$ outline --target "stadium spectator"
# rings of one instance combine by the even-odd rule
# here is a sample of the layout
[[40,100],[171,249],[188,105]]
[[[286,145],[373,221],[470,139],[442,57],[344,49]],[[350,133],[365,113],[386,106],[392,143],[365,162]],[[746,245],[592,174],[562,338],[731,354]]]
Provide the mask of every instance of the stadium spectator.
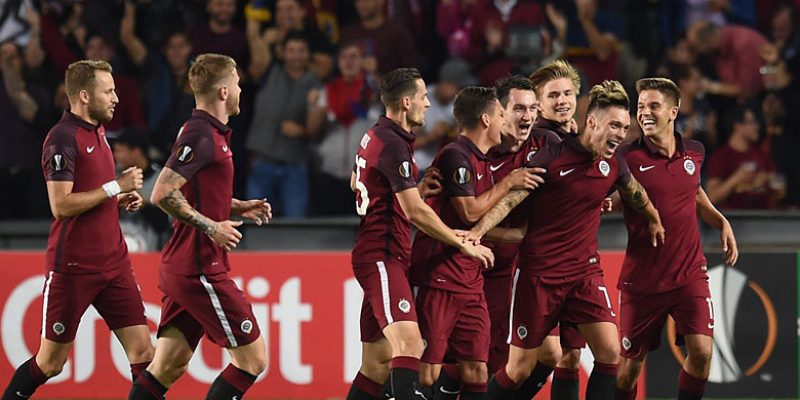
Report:
[[743,25],[754,27],[757,21],[755,9],[755,5],[753,0],[685,0],[685,25],[689,26],[698,21],[708,21],[718,26],[723,26],[728,24]]
[[192,56],[207,53],[211,53],[227,55],[233,58],[239,66],[245,66],[249,60],[248,40],[245,30],[233,23],[237,10],[237,0],[206,0],[206,8],[208,18],[207,22],[196,26],[188,33],[192,44]]
[[150,136],[157,152],[156,159],[165,160],[183,122],[188,119],[194,106],[194,99],[188,84],[189,58],[192,48],[187,34],[181,31],[174,32],[167,36],[159,52],[150,51],[135,33],[136,5],[126,1],[124,14],[120,26],[120,39],[130,59],[140,70],[139,78],[142,83],[144,97],[147,101],[145,107]]
[[694,139],[699,141],[704,145],[707,156],[712,154],[718,146],[717,123],[717,114],[707,99],[702,95],[702,77],[700,72],[695,66],[676,64],[671,67],[670,75],[680,88],[681,95],[679,112],[675,121],[674,130],[680,134],[686,139]]
[[370,86],[370,79],[363,69],[363,51],[357,42],[341,44],[337,59],[339,75],[325,85],[323,89],[309,91],[309,101],[308,128],[312,135],[318,137],[320,142],[316,147],[317,156],[319,160],[319,170],[313,173],[312,192],[312,213],[316,215],[346,215],[354,213],[354,197],[349,185],[354,157],[358,148],[361,138],[381,112],[376,100],[375,88]]
[[605,80],[618,79],[618,63],[620,44],[627,38],[627,30],[626,21],[621,15],[610,8],[607,2],[601,4],[598,0],[576,0],[565,12],[567,16],[567,39],[566,58],[579,71],[586,81],[585,87],[590,87]]
[[709,199],[723,209],[763,209],[774,208],[784,194],[772,160],[758,145],[759,137],[759,123],[754,109],[742,106],[732,109],[728,116],[728,124],[731,133],[728,142],[723,146],[710,158],[706,172],[707,176],[706,186]]
[[308,162],[311,151],[310,141],[315,133],[308,130],[307,121],[309,92],[322,86],[309,68],[310,56],[308,41],[302,34],[293,32],[287,35],[283,42],[285,62],[273,61],[264,81],[255,98],[254,113],[246,143],[247,149],[252,153],[252,165],[247,185],[247,198],[268,198],[278,215],[289,217],[306,217],[309,193],[308,174]]
[[138,252],[159,251],[164,243],[170,228],[169,221],[166,215],[150,202],[150,196],[158,176],[162,168],[148,157],[149,142],[145,133],[136,128],[126,128],[112,142],[112,148],[116,165],[118,172],[131,167],[137,167],[141,169],[143,174],[143,184],[139,192],[145,203],[138,213],[120,213],[120,224],[127,245],[130,252]]
[[359,20],[345,27],[342,32],[341,42],[359,41],[365,53],[365,69],[369,72],[373,72],[380,76],[398,67],[409,67],[417,65],[417,52],[413,37],[402,25],[386,17],[384,9],[384,0],[354,0]]
[[18,219],[49,216],[44,185],[39,176],[38,160],[41,150],[41,143],[54,115],[50,95],[46,89],[34,82],[28,81],[24,75],[23,62],[20,50],[14,42],[5,42],[0,47],[0,120],[0,181],[7,195],[0,196],[0,219]]
[[467,64],[460,60],[454,59],[445,63],[439,70],[439,79],[437,83],[428,87],[430,93],[429,98],[431,105],[427,112],[425,125],[415,130],[414,153],[418,168],[422,170],[427,169],[436,154],[442,146],[456,137],[457,131],[453,111],[454,99],[459,90],[465,87],[475,85],[477,82],[470,72]]
[[710,94],[739,98],[744,98],[754,95],[764,87],[760,77],[759,69],[764,63],[759,54],[769,44],[764,36],[758,32],[750,28],[742,26],[729,26],[719,27],[708,21],[697,21],[687,29],[687,40],[692,49],[699,55],[708,57],[714,67],[717,80],[706,79],[703,83],[704,91]]
[[298,31],[303,33],[308,40],[311,53],[310,69],[318,79],[323,80],[329,76],[333,69],[333,57],[334,49],[327,37],[319,30],[315,24],[309,24],[306,17],[306,10],[301,0],[277,0],[275,7],[275,25],[264,32],[263,38],[279,59],[283,59],[282,54],[275,52],[281,50],[279,45],[290,31]]

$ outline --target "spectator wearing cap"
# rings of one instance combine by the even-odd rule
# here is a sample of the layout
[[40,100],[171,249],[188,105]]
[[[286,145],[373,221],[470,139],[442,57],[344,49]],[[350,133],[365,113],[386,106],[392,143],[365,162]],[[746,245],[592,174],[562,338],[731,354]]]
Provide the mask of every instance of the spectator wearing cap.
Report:
[[774,208],[786,189],[780,186],[781,180],[775,173],[775,167],[770,157],[757,145],[759,140],[759,124],[754,109],[739,106],[729,111],[728,118],[728,125],[731,133],[728,142],[710,157],[706,171],[707,179],[707,192],[711,201],[722,209],[763,209]]
[[458,134],[453,114],[454,98],[461,88],[477,84],[477,81],[470,72],[469,64],[457,59],[451,59],[443,64],[439,72],[439,79],[436,84],[428,86],[429,98],[431,105],[426,114],[424,126],[420,127],[415,131],[416,137],[414,144],[414,155],[418,168],[422,171],[429,166],[439,149]]
[[112,147],[117,170],[122,171],[130,167],[139,167],[143,172],[143,185],[139,192],[146,203],[138,213],[120,213],[120,222],[122,231],[129,249],[131,252],[157,251],[163,243],[169,228],[169,222],[167,217],[157,206],[150,203],[150,196],[161,170],[160,166],[150,160],[148,154],[149,142],[144,132],[136,128],[125,128],[112,142]]
[[363,68],[363,51],[357,42],[341,44],[337,59],[339,75],[329,82],[321,90],[312,90],[309,94],[309,103],[308,126],[320,140],[315,147],[319,168],[311,174],[313,180],[311,201],[312,215],[344,215],[353,214],[355,198],[349,184],[354,158],[361,139],[380,115],[381,109],[376,103],[375,90],[370,85],[370,80]]

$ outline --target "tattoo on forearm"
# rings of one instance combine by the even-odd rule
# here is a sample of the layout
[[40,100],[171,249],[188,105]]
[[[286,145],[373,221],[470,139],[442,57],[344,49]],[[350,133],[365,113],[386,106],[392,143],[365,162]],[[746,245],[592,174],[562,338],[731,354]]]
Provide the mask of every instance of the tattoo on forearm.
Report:
[[212,235],[216,229],[215,225],[208,219],[192,208],[179,189],[176,188],[171,190],[168,194],[161,199],[160,204],[161,208],[169,214],[180,221],[190,225],[207,234]]
[[487,232],[501,222],[510,212],[514,208],[522,202],[529,194],[529,192],[525,190],[512,190],[484,215],[474,228],[481,232]]
[[632,177],[630,183],[619,191],[623,199],[632,207],[639,210],[644,209],[650,202],[646,192],[639,182]]

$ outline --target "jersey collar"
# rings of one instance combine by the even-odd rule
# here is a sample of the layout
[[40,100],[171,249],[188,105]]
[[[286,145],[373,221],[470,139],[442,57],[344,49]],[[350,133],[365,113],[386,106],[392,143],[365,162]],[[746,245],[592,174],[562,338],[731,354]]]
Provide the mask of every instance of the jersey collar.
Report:
[[474,142],[467,137],[463,135],[459,135],[457,139],[458,143],[468,149],[480,160],[486,160],[488,156],[480,151],[480,149],[476,146]]
[[[663,157],[666,157],[657,146],[653,143],[651,139],[642,134],[637,142],[639,146],[645,147],[652,155],[659,155]],[[678,132],[674,132],[676,143],[676,151],[675,155],[680,157],[684,156],[686,152],[685,148],[685,144],[682,136]]]
[[536,119],[534,124],[534,128],[545,129],[553,131],[560,136],[562,140],[566,137],[575,135],[575,133],[564,131],[559,124],[553,121],[540,117]]
[[203,110],[197,109],[192,109],[192,118],[198,118],[204,120],[208,122],[223,136],[227,135],[232,132],[231,128],[220,121],[209,113]]
[[380,116],[378,123],[379,126],[389,129],[393,131],[399,135],[404,139],[409,142],[413,141],[415,137],[411,132],[405,130],[398,124],[393,120],[385,116]]
[[66,121],[75,125],[82,129],[93,132],[99,129],[102,126],[99,124],[95,125],[88,122],[84,120],[77,115],[69,111],[64,111],[62,118],[62,120]]

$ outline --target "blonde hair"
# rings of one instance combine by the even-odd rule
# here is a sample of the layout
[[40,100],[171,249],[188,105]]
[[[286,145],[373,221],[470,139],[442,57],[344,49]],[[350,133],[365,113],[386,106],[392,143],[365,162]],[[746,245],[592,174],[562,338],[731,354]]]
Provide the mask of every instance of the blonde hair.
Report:
[[575,88],[576,94],[580,91],[580,75],[574,67],[566,61],[562,60],[556,60],[540,68],[530,75],[530,80],[532,81],[537,97],[541,97],[544,86],[550,81],[563,78],[569,79]]
[[95,75],[95,71],[105,71],[112,74],[112,67],[107,61],[85,60],[80,60],[69,65],[65,73],[65,85],[67,96],[71,98],[75,96],[82,90],[87,90],[93,88],[96,80]]
[[630,100],[624,88],[620,82],[606,80],[600,84],[593,86],[589,93],[590,101],[589,106],[587,111],[587,115],[592,112],[598,109],[605,109],[611,107],[620,107],[630,111]]
[[643,78],[636,81],[636,89],[639,94],[645,90],[656,90],[659,92],[671,101],[672,105],[679,105],[681,96],[680,88],[671,80],[663,77],[656,77],[654,78]]
[[235,60],[228,56],[218,54],[208,53],[199,55],[191,66],[188,73],[188,78],[191,89],[196,96],[203,96],[212,93],[218,86],[221,81],[231,75],[236,66]]

